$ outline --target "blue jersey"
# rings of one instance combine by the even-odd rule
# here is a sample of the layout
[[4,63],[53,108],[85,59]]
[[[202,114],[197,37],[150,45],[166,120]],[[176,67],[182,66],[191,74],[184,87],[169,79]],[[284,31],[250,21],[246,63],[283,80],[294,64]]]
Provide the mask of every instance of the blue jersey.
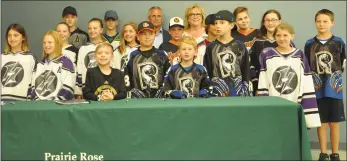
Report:
[[333,35],[332,37],[326,40],[320,40],[315,37],[308,40],[305,45],[305,54],[309,62],[310,67],[312,71],[315,88],[316,96],[318,98],[327,97],[339,99],[343,99],[343,91],[342,74],[344,66],[346,59],[345,46],[345,42],[339,37]]

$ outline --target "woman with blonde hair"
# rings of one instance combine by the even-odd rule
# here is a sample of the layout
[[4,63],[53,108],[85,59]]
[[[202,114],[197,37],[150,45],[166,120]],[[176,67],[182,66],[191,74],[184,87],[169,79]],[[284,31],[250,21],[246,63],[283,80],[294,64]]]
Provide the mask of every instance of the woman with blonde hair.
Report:
[[1,98],[3,101],[16,100],[26,100],[30,91],[31,84],[32,78],[32,74],[36,67],[36,59],[34,54],[29,51],[28,42],[28,38],[25,30],[23,26],[19,24],[11,24],[7,29],[5,37],[6,41],[5,46],[5,52],[1,54],[2,59],[1,60]]
[[37,69],[34,75],[32,91],[31,95],[33,100],[68,100],[73,99],[74,95],[73,96],[75,86],[76,76],[73,63],[68,57],[62,55],[62,41],[60,36],[58,32],[54,31],[49,31],[44,34],[43,40],[43,57],[41,61],[37,65]]
[[115,49],[114,54],[114,58],[111,64],[112,67],[120,70],[123,71],[126,66],[130,56],[130,53],[135,50],[138,49],[139,45],[139,43],[136,38],[137,33],[138,29],[137,28],[137,24],[133,22],[131,22],[126,24],[122,26],[120,45]]
[[206,39],[208,35],[206,34],[205,27],[205,13],[203,8],[196,4],[194,4],[186,9],[185,14],[185,21],[184,19],[185,27],[185,31],[182,36],[190,36],[194,38],[196,40],[198,48],[198,53],[196,58],[194,62],[201,65],[203,64],[203,59],[205,52],[206,48],[206,44],[204,40]]

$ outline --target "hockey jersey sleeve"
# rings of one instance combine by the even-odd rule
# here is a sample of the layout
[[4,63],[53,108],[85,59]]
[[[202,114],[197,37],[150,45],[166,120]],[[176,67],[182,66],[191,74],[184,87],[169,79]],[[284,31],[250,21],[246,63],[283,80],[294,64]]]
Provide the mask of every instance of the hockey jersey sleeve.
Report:
[[342,71],[343,73],[346,67],[346,45],[344,41],[342,41],[342,47],[341,45],[342,51],[341,49],[340,59],[342,67]]
[[37,63],[38,63],[36,58],[34,54],[32,54],[33,56],[33,64],[32,71],[32,75],[28,89],[27,98],[28,99],[32,99],[31,96],[32,96],[34,87],[33,88],[34,84],[34,76],[36,75],[34,75],[36,71],[37,67]]
[[211,45],[208,45],[206,49],[206,50],[203,61],[204,62],[203,64],[207,71],[208,76],[209,76],[212,80],[213,76],[212,61],[211,54],[212,56]]
[[207,71],[205,67],[203,67],[204,69],[202,72],[202,77],[200,85],[200,90],[203,89],[204,89],[210,92],[210,90],[212,90],[211,82],[210,81],[209,77],[207,73]]
[[267,49],[263,49],[259,56],[260,70],[258,85],[258,88],[257,95],[262,96],[269,96],[269,91],[270,83],[267,76],[267,70],[266,57],[265,52],[266,54]]
[[62,63],[61,75],[62,83],[62,87],[59,92],[58,91],[57,98],[60,100],[70,100],[74,98],[74,91],[76,80],[76,75],[73,63],[72,62],[70,59],[64,56],[61,60],[63,64]]
[[242,79],[243,83],[245,96],[249,96],[252,95],[253,88],[252,84],[250,80],[250,69],[249,56],[248,51],[244,43],[242,43],[242,47],[241,51],[243,52],[242,55],[241,62],[242,60],[241,64],[240,68],[241,68]]
[[[79,57],[78,56],[77,65],[77,71],[76,69],[77,73],[76,81],[75,90],[75,95],[82,95],[82,74],[84,62],[83,58]],[[83,45],[79,50],[78,55],[82,55],[80,54],[82,53],[84,49]]]
[[299,104],[301,104],[305,115],[306,124],[308,128],[312,128],[321,126],[321,123],[316,100],[315,92],[311,71],[306,57],[303,53],[302,56],[302,64],[301,62],[302,70],[301,75],[302,79],[300,83],[300,94],[297,99]]
[[94,93],[94,91],[93,87],[95,86],[93,82],[93,79],[95,79],[95,77],[91,71],[91,69],[87,69],[86,78],[85,87],[83,89],[83,97],[88,100],[92,100],[97,101],[97,97]]
[[250,79],[252,83],[253,87],[253,95],[255,95],[258,89],[259,71],[260,67],[259,60],[259,56],[256,52],[260,50],[258,46],[259,46],[260,43],[261,42],[256,40],[253,44],[249,52],[250,60]]
[[164,77],[164,89],[165,93],[169,93],[170,90],[174,90],[174,73],[172,69],[172,67],[170,67],[166,73],[166,75]]

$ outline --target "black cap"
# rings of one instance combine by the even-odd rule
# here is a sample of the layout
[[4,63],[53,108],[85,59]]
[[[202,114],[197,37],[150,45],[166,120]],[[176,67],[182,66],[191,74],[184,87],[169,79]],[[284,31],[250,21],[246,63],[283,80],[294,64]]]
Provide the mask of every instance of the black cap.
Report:
[[138,26],[138,33],[142,32],[143,30],[147,30],[156,31],[154,29],[154,25],[150,22],[148,21],[145,21],[141,22]]
[[215,14],[215,20],[225,20],[231,22],[235,21],[234,20],[234,17],[232,13],[233,12],[231,12],[227,10],[222,10],[218,12]]
[[205,19],[205,24],[207,25],[214,24],[215,14],[209,14]]
[[69,7],[65,7],[63,11],[62,16],[63,17],[68,14],[72,14],[77,16],[77,12],[75,8],[71,6],[67,6]]

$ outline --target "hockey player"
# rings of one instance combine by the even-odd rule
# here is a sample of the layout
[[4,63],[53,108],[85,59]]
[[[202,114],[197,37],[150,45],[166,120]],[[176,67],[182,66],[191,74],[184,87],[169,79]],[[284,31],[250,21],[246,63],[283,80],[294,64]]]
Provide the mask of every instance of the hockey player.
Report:
[[173,17],[170,19],[169,26],[169,32],[171,36],[171,40],[167,41],[169,42],[164,42],[160,45],[159,49],[162,50],[164,50],[167,54],[171,65],[175,65],[175,64],[179,63],[180,58],[178,52],[177,53],[179,41],[180,42],[181,41],[184,30],[184,24],[183,20],[179,17]]
[[[260,71],[259,56],[261,52],[264,48],[271,47],[276,47],[277,43],[274,38],[274,34],[273,34],[275,29],[281,22],[281,14],[276,10],[267,10],[263,15],[260,30],[261,38],[257,39],[253,44],[249,52],[250,57],[251,61],[250,66],[252,85],[253,83],[253,94],[255,95],[258,88],[258,80]],[[294,47],[296,46],[294,44],[291,40],[291,46]]]
[[127,64],[129,59],[130,55],[131,52],[138,49],[139,45],[139,44],[136,38],[137,32],[137,24],[133,22],[131,22],[124,25],[123,24],[121,35],[121,40],[119,45],[114,51],[114,58],[111,64],[112,67],[120,70],[123,71]]
[[250,24],[251,20],[248,13],[248,8],[244,7],[237,7],[234,11],[233,13],[235,17],[235,22],[238,27],[238,30],[233,31],[231,36],[237,40],[244,42],[244,43],[246,47],[249,51],[254,42],[257,38],[261,38],[260,35],[260,29],[250,28]]
[[86,44],[89,40],[88,34],[84,31],[78,28],[77,25],[78,18],[77,16],[77,12],[75,8],[71,6],[68,6],[64,8],[62,15],[62,22],[64,22],[68,24],[70,29],[69,30],[71,33],[69,39],[68,39],[70,44],[74,45],[75,47],[79,49],[81,46]]
[[76,76],[73,63],[68,57],[62,55],[62,44],[60,36],[56,31],[48,31],[43,38],[43,57],[42,61],[37,64],[37,69],[34,74],[33,85],[33,89],[31,94],[33,100],[69,100],[73,99],[74,88],[76,79]]
[[96,47],[95,54],[95,58],[98,64],[98,66],[87,70],[85,87],[83,89],[83,97],[89,100],[100,101],[107,101],[123,99],[126,97],[126,89],[124,81],[124,75],[120,70],[116,69],[110,67],[110,63],[113,59],[113,49],[112,45],[106,42],[103,42]]
[[338,152],[339,146],[339,122],[345,121],[345,117],[343,101],[343,81],[342,83],[343,72],[346,62],[346,45],[343,39],[336,36],[331,33],[331,28],[335,25],[334,14],[331,10],[323,9],[316,13],[315,18],[316,27],[318,32],[316,36],[308,40],[305,45],[305,53],[312,71],[320,117],[323,125],[317,129],[321,152],[318,160],[329,160],[329,156],[327,153],[327,130],[328,124],[330,128],[330,136],[332,151],[330,155],[330,160],[335,161],[340,160]]
[[84,86],[86,76],[87,68],[93,68],[97,66],[97,63],[95,59],[94,60],[95,54],[95,49],[98,44],[105,41],[102,37],[103,29],[103,27],[102,20],[101,20],[97,18],[92,18],[88,23],[88,33],[91,40],[91,42],[84,45],[80,48],[78,53],[77,68],[77,76],[75,94],[77,98],[81,98],[82,93],[82,89]]
[[162,90],[164,75],[170,66],[169,61],[164,51],[154,48],[153,44],[155,36],[155,31],[152,22],[144,21],[138,25],[138,32],[137,37],[140,42],[140,47],[136,50],[131,53],[130,57],[125,73],[127,74],[125,77],[125,82],[128,89],[131,89],[131,95],[127,97],[138,98],[146,98],[163,97],[164,91]]
[[16,100],[27,100],[30,95],[31,91],[32,74],[36,69],[36,58],[33,53],[29,52],[28,42],[28,38],[25,30],[23,26],[19,24],[11,24],[7,29],[5,37],[6,42],[5,45],[5,52],[1,54],[1,101]]
[[218,36],[217,40],[211,43],[207,46],[206,53],[204,59],[205,63],[204,64],[208,72],[209,77],[213,81],[219,78],[226,83],[229,87],[229,92],[228,96],[248,96],[252,93],[249,92],[249,62],[247,49],[243,43],[233,38],[230,33],[234,25],[234,18],[232,12],[225,10],[223,10],[216,13],[215,18],[215,23],[216,29]]
[[265,48],[260,55],[261,72],[259,77],[258,92],[258,96],[279,96],[288,100],[301,104],[305,115],[306,123],[308,128],[319,127],[321,124],[314,92],[314,88],[310,68],[307,60],[303,52],[299,49],[294,48],[289,44],[294,37],[294,30],[290,24],[282,23],[274,30],[275,39],[278,45],[276,48]]
[[165,92],[168,97],[177,99],[193,97],[210,97],[210,92],[209,92],[212,87],[209,80],[206,69],[201,65],[194,63],[194,58],[198,52],[196,40],[191,37],[183,37],[180,42],[178,51],[181,56],[179,64],[174,65],[170,67],[164,79],[164,88]]
[[121,39],[121,33],[120,35],[118,31],[117,33],[117,27],[119,23],[118,15],[116,11],[112,10],[107,10],[109,11],[106,11],[104,16],[105,32],[103,35],[104,39],[106,39],[113,47],[113,49],[115,49],[119,46]]
[[69,45],[68,39],[70,35],[69,28],[69,27],[66,23],[62,22],[56,25],[56,30],[60,35],[62,39],[62,54],[67,57],[76,65],[77,59],[76,61],[76,56],[78,52],[78,48],[70,44]]

